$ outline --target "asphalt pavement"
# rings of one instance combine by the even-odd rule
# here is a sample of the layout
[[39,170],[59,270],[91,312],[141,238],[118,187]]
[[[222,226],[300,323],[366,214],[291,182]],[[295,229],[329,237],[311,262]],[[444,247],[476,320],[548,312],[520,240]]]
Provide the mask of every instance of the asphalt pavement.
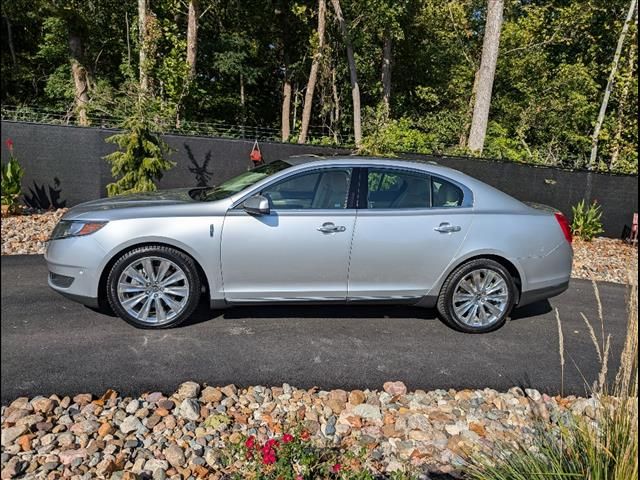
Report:
[[[380,388],[386,380],[402,380],[411,389],[486,388],[507,389],[515,385],[535,388],[549,393],[582,394],[597,377],[599,366],[596,352],[580,312],[592,320],[596,333],[601,330],[591,281],[572,280],[569,290],[558,297],[514,311],[513,319],[496,332],[479,336],[452,331],[437,319],[435,311],[409,307],[383,306],[251,306],[211,312],[204,302],[185,326],[163,331],[138,330],[116,317],[98,313],[66,299],[48,288],[46,266],[42,256],[2,256],[1,323],[1,398],[3,404],[18,396],[56,393],[60,395],[87,392],[101,394],[110,387],[125,395],[137,395],[146,391],[172,392],[182,381],[192,380],[213,385],[277,385],[285,382],[302,388]],[[619,354],[626,332],[626,286],[599,282],[605,318],[604,332],[611,335],[611,373],[617,368]],[[564,337],[565,357],[564,384],[561,375],[556,307],[560,315]]]

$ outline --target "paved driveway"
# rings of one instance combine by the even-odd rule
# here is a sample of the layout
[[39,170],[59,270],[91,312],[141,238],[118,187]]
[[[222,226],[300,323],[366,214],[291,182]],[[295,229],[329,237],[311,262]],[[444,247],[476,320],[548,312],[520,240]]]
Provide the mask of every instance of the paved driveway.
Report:
[[[212,313],[203,304],[188,325],[168,331],[139,331],[117,318],[100,314],[65,299],[46,287],[46,267],[42,256],[2,256],[1,382],[3,403],[19,395],[85,392],[102,393],[109,387],[128,395],[150,390],[172,391],[179,383],[188,379],[211,384],[268,385],[287,383],[301,387],[342,388],[380,388],[384,380],[402,380],[412,389],[457,388],[487,388],[506,389],[514,385],[531,386],[554,394],[561,390],[557,326],[552,308],[558,307],[563,324],[566,364],[564,393],[585,393],[585,381],[595,380],[598,370],[596,353],[579,312],[584,312],[600,330],[591,282],[574,280],[569,290],[559,297],[515,311],[514,319],[499,331],[484,335],[471,335],[454,332],[436,319],[434,311],[403,307],[375,306],[244,307]],[[601,282],[600,287],[606,319],[605,329],[612,335],[612,372],[616,367],[626,328],[625,286]]]

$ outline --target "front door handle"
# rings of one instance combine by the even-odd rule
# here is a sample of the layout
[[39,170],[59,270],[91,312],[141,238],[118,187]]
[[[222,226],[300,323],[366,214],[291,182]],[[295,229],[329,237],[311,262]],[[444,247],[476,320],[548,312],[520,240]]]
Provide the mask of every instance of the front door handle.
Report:
[[439,226],[434,228],[434,230],[439,232],[446,233],[457,232],[461,230],[461,226],[452,225],[448,222],[444,222],[439,225]]
[[323,233],[331,233],[344,232],[347,228],[343,226],[337,226],[333,223],[331,222],[327,222],[322,224],[322,226],[317,228],[317,230]]

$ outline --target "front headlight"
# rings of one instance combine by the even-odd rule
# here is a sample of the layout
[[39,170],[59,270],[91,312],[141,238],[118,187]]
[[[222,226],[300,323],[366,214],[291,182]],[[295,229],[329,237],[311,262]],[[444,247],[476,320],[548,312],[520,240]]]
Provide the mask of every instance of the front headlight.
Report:
[[96,222],[98,221],[85,221],[61,220],[54,229],[49,240],[63,239],[64,238],[89,235],[97,231],[106,225],[107,221]]

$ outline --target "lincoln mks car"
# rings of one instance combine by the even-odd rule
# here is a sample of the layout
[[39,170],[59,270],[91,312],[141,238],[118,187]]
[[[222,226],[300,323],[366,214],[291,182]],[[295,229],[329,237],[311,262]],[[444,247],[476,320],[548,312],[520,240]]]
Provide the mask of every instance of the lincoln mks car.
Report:
[[563,214],[549,207],[525,203],[456,170],[425,162],[349,157],[327,159],[303,157],[277,161],[252,169],[215,187],[189,188],[121,196],[84,203],[69,210],[53,231],[46,251],[50,287],[67,297],[92,307],[109,308],[133,326],[144,328],[173,328],[190,317],[204,294],[213,309],[245,304],[302,303],[312,305],[324,302],[408,304],[437,309],[441,319],[455,329],[472,333],[488,332],[503,326],[513,308],[557,295],[568,287],[572,262],[571,231]]

